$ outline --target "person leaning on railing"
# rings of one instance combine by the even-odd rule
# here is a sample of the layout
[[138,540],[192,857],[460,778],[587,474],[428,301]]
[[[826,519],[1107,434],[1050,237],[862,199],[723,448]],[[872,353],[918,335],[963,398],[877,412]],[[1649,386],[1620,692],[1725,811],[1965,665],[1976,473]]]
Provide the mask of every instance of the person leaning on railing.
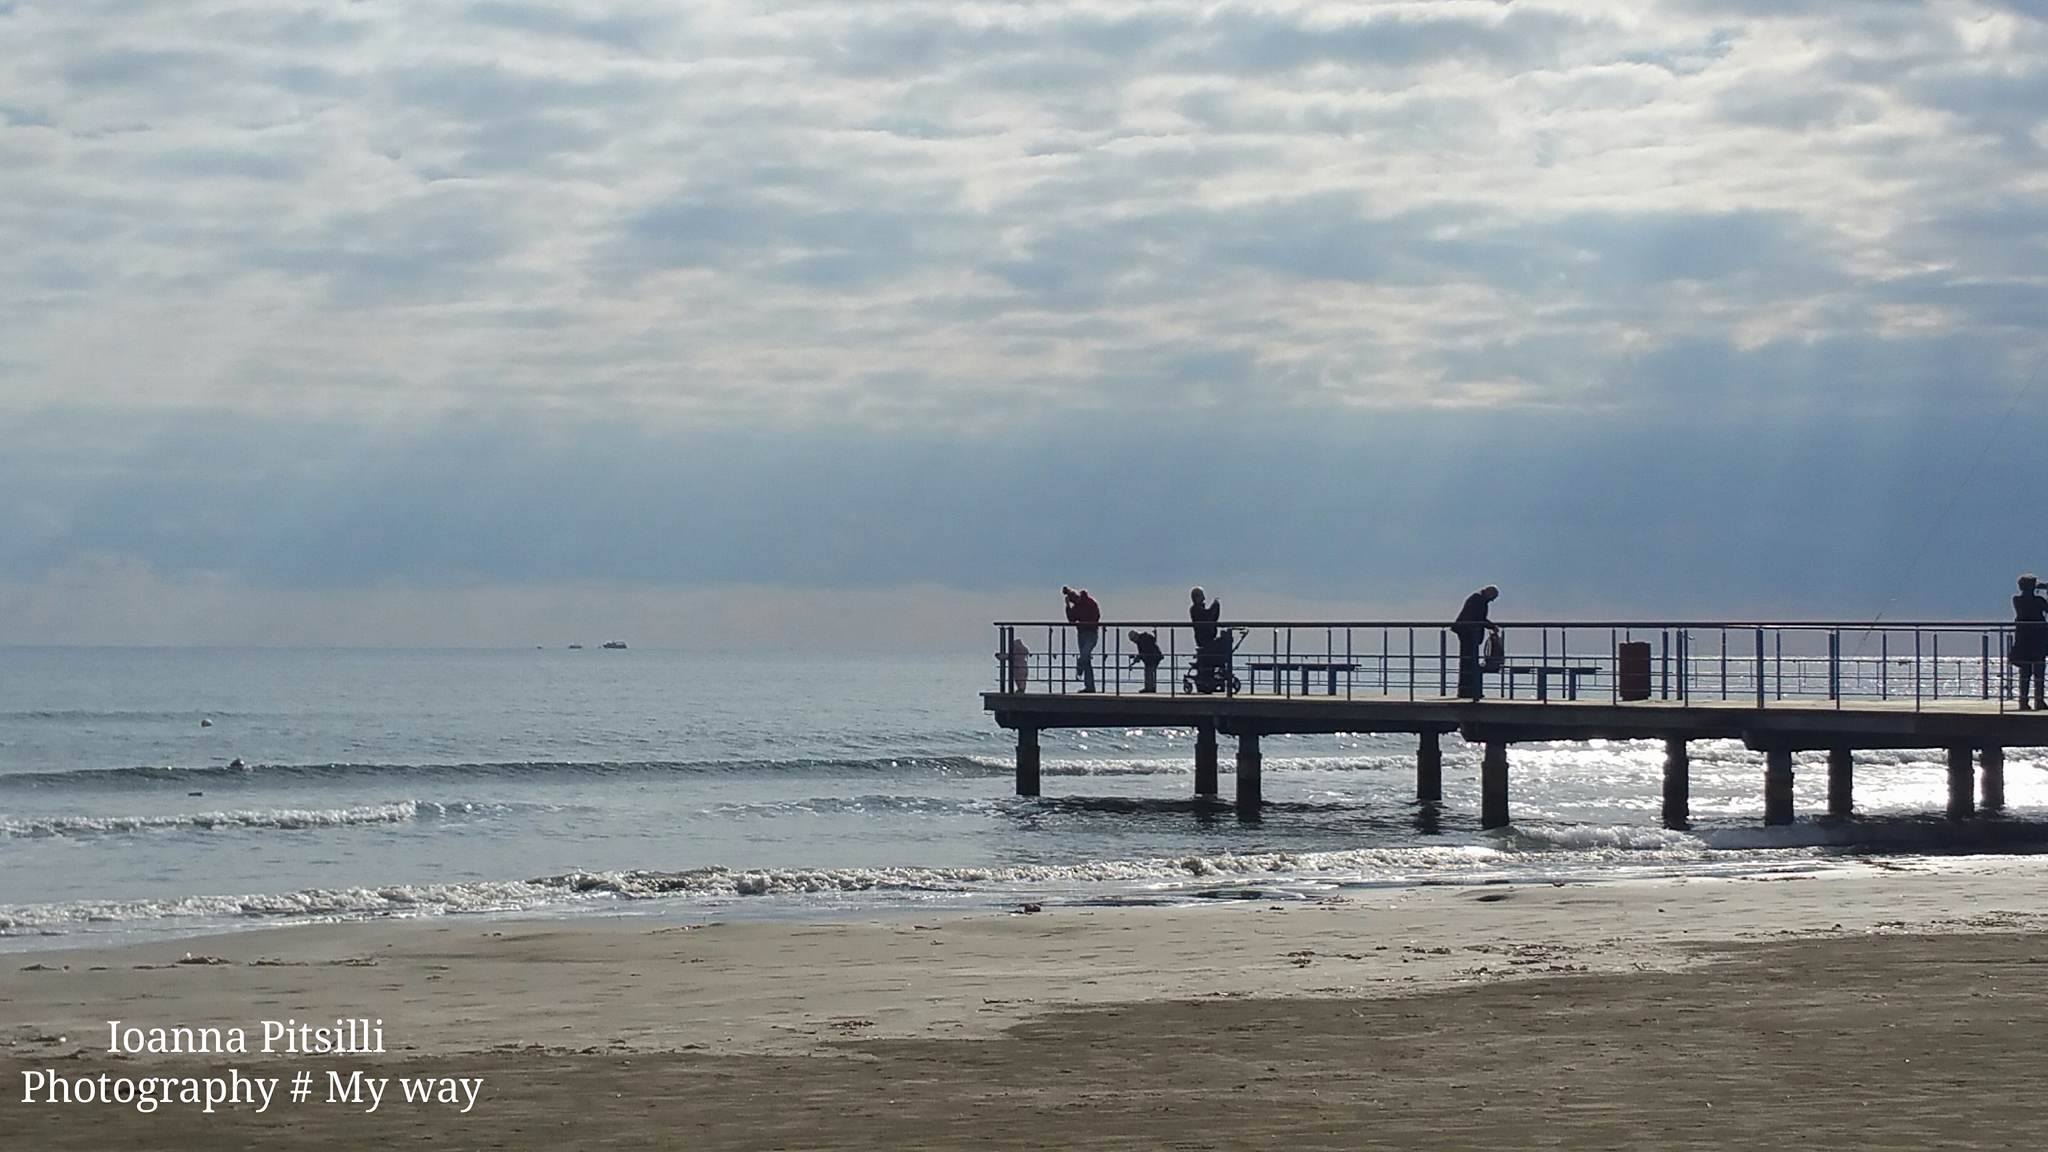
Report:
[[2018,577],[2019,593],[2014,596],[2015,625],[2009,660],[2018,668],[2018,708],[2029,711],[2029,686],[2031,681],[2033,696],[2032,710],[2048,710],[2048,688],[2043,688],[2044,671],[2048,671],[2048,600],[2037,590],[2038,580],[2032,573]]

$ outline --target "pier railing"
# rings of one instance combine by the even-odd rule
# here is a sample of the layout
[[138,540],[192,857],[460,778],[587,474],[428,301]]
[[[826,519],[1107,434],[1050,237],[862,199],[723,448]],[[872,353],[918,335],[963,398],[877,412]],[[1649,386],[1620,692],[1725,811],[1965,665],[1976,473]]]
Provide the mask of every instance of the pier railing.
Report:
[[[2016,668],[2006,660],[2014,626],[2009,622],[1905,622],[1876,625],[1835,622],[1499,622],[1505,657],[1482,677],[1487,698],[1557,701],[1728,703],[1764,708],[1786,701],[1841,706],[1869,702],[1921,706],[1955,700],[1993,701],[2000,712],[2018,705]],[[1095,692],[1117,695],[1144,693],[1148,679],[1132,632],[1152,634],[1159,650],[1150,690],[1166,695],[1253,693],[1284,696],[1426,699],[1455,696],[1459,687],[1460,638],[1442,621],[1222,621],[1213,627],[1233,645],[1227,659],[1213,643],[1204,652],[1188,620],[1102,622],[1085,670],[1079,630],[1064,622],[997,622],[995,691],[1032,693],[1082,693],[1092,672]]]

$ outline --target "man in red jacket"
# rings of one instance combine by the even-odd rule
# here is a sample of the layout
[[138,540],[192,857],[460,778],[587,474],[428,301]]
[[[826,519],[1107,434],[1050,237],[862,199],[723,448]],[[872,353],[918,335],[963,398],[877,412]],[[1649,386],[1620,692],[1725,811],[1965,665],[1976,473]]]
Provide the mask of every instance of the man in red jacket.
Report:
[[1082,681],[1081,693],[1094,693],[1096,689],[1092,656],[1099,637],[1100,609],[1095,599],[1085,590],[1063,586],[1062,591],[1065,602],[1066,618],[1075,628],[1078,655],[1076,669]]

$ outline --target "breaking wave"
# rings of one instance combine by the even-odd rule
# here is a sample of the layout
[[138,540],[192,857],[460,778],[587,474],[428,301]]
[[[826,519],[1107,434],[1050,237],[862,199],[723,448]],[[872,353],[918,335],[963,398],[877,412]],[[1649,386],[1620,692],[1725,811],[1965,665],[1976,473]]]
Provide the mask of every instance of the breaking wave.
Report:
[[[1514,875],[1532,879],[1519,855],[1553,851],[1558,873],[1597,863],[1589,853],[1544,849],[1542,839],[1502,836],[1471,843],[1311,852],[1232,852],[1058,864],[969,867],[885,867],[573,871],[526,880],[309,889],[287,893],[0,906],[0,935],[57,934],[88,927],[188,918],[218,921],[344,919],[518,911],[668,900],[721,902],[771,897],[890,896],[908,898],[937,893],[1004,897],[1061,895],[1084,898],[1116,895],[1198,899],[1218,885],[1254,883],[1264,886],[1304,885],[1322,889],[1341,884],[1393,885],[1432,882],[1477,882]],[[1647,863],[1698,857],[1703,850],[1698,841],[1674,841],[1643,850]]]
[[419,819],[478,813],[486,806],[457,802],[444,803],[407,800],[391,803],[320,809],[237,810],[142,816],[57,816],[37,818],[0,817],[0,837],[64,837],[114,835],[184,830],[281,829],[286,830],[400,823]]

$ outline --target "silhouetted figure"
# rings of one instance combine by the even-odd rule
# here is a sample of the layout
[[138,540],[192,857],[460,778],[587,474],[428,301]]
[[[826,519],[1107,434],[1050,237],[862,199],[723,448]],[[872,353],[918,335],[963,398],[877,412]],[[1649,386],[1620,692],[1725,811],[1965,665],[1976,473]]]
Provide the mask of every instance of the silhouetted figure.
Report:
[[2048,672],[2048,600],[2037,589],[2038,581],[2033,574],[2018,577],[2019,593],[2013,597],[2015,617],[2014,633],[2009,659],[2018,668],[2018,708],[2029,711],[2030,683],[2034,710],[2048,709],[2048,688],[2044,688],[2044,672]]
[[1234,695],[1239,685],[1232,666],[1235,643],[1233,634],[1219,627],[1221,601],[1209,601],[1200,586],[1191,589],[1189,613],[1196,650],[1194,665],[1183,681],[1189,690],[1207,694],[1221,690]]
[[1092,656],[1099,638],[1100,608],[1095,599],[1085,590],[1062,586],[1062,591],[1066,607],[1066,619],[1074,626],[1077,644],[1076,670],[1082,681],[1081,693],[1094,693],[1096,686]]
[[1477,701],[1483,698],[1482,652],[1487,634],[1493,627],[1488,618],[1489,605],[1500,595],[1497,586],[1489,585],[1469,595],[1451,628],[1459,639],[1459,676],[1457,697]]
[[1188,614],[1193,625],[1193,637],[1198,653],[1214,645],[1218,631],[1216,624],[1220,617],[1220,599],[1212,602],[1207,601],[1204,590],[1198,586],[1191,589],[1191,604]]
[[1143,682],[1142,693],[1155,693],[1157,669],[1165,656],[1157,641],[1156,632],[1132,630],[1126,635],[1137,652],[1130,659],[1131,663],[1143,665]]

